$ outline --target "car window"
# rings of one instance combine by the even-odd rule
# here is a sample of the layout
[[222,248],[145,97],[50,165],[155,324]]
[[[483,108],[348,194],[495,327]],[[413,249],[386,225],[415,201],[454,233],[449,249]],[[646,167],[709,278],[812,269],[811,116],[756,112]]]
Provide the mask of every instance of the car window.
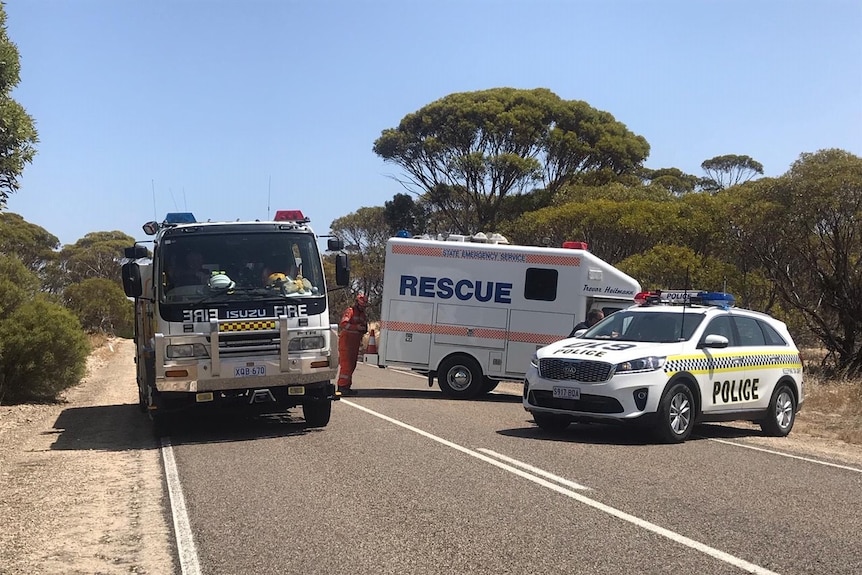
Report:
[[764,336],[766,345],[779,346],[785,346],[788,344],[781,335],[772,326],[765,322],[758,320],[758,324],[762,331]]
[[701,345],[707,335],[720,335],[726,337],[729,342],[729,346],[733,346],[738,345],[734,336],[734,332],[731,317],[727,315],[722,315],[712,319],[707,326],[701,339]]
[[646,313],[635,310],[620,310],[607,317],[588,330],[582,337],[588,339],[602,339],[611,338],[620,340],[659,343],[687,341],[704,318],[703,314],[691,314],[655,312]]
[[765,345],[765,339],[762,330],[758,324],[757,320],[753,318],[736,316],[735,321],[739,336],[739,344],[743,346],[761,346]]

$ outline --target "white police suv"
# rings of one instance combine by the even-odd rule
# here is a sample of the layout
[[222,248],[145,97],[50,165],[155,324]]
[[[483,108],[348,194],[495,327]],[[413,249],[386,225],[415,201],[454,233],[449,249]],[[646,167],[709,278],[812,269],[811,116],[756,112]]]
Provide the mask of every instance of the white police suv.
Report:
[[661,292],[639,293],[635,305],[610,315],[586,331],[537,350],[525,376],[522,404],[540,428],[558,433],[572,422],[647,422],[662,442],[682,442],[688,438],[696,422],[744,420],[758,422],[765,433],[775,436],[788,435],[803,401],[803,379],[800,355],[784,323],[762,313],[733,307],[733,297],[726,293],[702,292],[682,298],[674,305]]

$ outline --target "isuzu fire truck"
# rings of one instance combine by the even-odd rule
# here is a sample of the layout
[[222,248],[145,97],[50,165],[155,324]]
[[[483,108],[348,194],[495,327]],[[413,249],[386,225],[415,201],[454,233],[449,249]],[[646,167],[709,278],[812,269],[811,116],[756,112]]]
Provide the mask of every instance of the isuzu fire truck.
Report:
[[[141,410],[149,412],[160,429],[167,415],[180,410],[208,406],[235,407],[258,413],[276,413],[301,405],[307,425],[320,428],[329,422],[338,362],[336,341],[331,329],[323,267],[316,236],[301,211],[277,211],[272,221],[198,222],[191,213],[169,213],[163,223],[149,222],[143,226],[145,233],[154,236],[152,252],[139,243],[126,250],[122,272],[125,294],[134,299],[137,385]],[[346,255],[336,255],[336,284],[347,285],[349,273]],[[328,250],[340,251],[343,247],[337,238],[329,238]]]
[[537,349],[567,337],[575,325],[582,321],[590,308],[601,308],[606,315],[632,305],[641,285],[637,281],[591,253],[584,242],[565,242],[563,248],[511,245],[500,234],[471,236],[450,235],[445,238],[392,238],[387,241],[378,354],[365,354],[365,363],[406,368],[427,374],[430,387],[436,377],[443,393],[453,398],[471,398],[492,391],[502,380],[521,381]]

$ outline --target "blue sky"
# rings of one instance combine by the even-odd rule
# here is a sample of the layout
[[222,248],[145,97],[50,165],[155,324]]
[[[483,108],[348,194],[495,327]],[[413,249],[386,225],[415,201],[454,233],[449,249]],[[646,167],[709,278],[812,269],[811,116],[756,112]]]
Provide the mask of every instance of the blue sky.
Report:
[[858,0],[591,0],[352,0],[231,0],[5,0],[8,34],[21,53],[21,82],[12,94],[36,120],[40,138],[37,156],[21,177],[21,189],[10,197],[7,208],[57,236],[62,244],[73,243],[89,232],[117,230],[145,240],[141,225],[170,211],[192,211],[200,219],[227,220],[264,218],[279,209],[303,209],[318,233],[326,234],[332,221],[365,206],[380,206],[404,189],[391,178],[402,171],[372,153],[373,140],[408,114],[447,94],[501,87],[548,88],[564,99],[581,100],[609,113],[651,144],[648,168],[674,167],[701,176],[701,161],[722,154],[746,154],[761,162],[768,176],[782,175],[801,154],[835,146],[862,156],[862,3]]

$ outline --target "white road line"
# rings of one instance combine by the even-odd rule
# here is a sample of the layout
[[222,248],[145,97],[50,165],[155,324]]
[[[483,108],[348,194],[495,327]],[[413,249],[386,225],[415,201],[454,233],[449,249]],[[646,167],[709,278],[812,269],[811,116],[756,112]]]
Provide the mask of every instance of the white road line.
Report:
[[451,448],[507,471],[600,511],[683,545],[751,573],[758,575],[778,575],[777,573],[664,528],[589,498],[581,494],[491,458],[481,453],[464,447],[382,414],[342,398],[341,403],[360,410]]
[[479,448],[476,450],[501,460],[505,462],[522,468],[536,475],[544,477],[559,484],[578,490],[587,490],[591,489],[585,486],[561,477],[536,467],[485,448]]
[[190,525],[174,456],[169,437],[163,437],[161,441],[161,447],[175,532],[181,571],[182,575],[200,575],[201,571],[192,532]]
[[776,455],[831,467],[862,473],[862,469],[815,459],[786,453],[750,445],[714,438],[706,438],[711,441],[744,448]]

